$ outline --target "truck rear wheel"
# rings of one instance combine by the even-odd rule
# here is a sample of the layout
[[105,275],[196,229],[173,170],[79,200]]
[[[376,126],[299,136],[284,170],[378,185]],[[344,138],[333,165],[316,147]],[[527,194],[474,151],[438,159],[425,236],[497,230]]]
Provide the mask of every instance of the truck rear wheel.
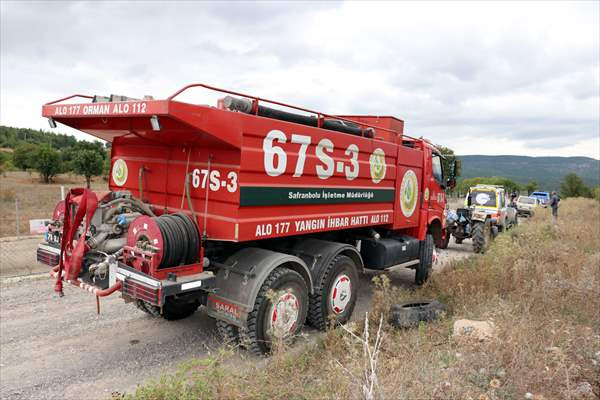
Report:
[[419,258],[419,263],[417,266],[415,274],[415,282],[417,285],[421,285],[426,282],[429,276],[432,266],[433,262],[434,240],[432,234],[427,234],[425,240],[421,241],[420,245]]
[[338,255],[333,259],[324,272],[319,287],[310,298],[308,316],[309,323],[317,329],[324,330],[330,325],[346,323],[351,317],[357,298],[358,285],[359,279],[356,265],[350,257],[343,255]]
[[473,249],[475,253],[484,253],[487,249],[488,246],[491,239],[491,225],[488,219],[485,223],[479,222],[474,224],[473,229],[472,235]]
[[271,352],[273,342],[282,341],[286,342],[292,340],[300,331],[306,319],[308,304],[308,287],[302,276],[297,272],[285,267],[278,267],[270,273],[262,285],[256,298],[252,312],[247,317],[247,329],[240,332],[242,345],[255,354],[262,354]]
[[198,309],[199,305],[198,301],[189,302],[185,302],[180,299],[176,299],[172,297],[167,297],[165,303],[162,308],[162,315],[164,319],[169,320],[177,320],[182,319],[188,317],[194,313]]
[[135,301],[136,307],[142,311],[154,317],[160,317],[160,308],[149,303],[139,299]]
[[217,320],[216,323],[218,333],[224,344],[230,345],[234,346],[239,344],[240,340],[239,328],[237,326],[233,325],[221,320]]

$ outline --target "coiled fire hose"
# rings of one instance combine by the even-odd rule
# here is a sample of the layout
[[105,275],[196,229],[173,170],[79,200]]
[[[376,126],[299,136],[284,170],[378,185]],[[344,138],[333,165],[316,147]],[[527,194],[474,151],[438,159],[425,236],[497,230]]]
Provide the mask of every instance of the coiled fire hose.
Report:
[[160,261],[157,268],[164,268],[176,266],[184,264],[187,265],[197,262],[200,243],[200,238],[196,225],[189,216],[183,213],[176,213],[174,214],[165,214],[158,217],[141,216],[137,218],[130,224],[127,242],[129,246],[151,251],[157,253]]

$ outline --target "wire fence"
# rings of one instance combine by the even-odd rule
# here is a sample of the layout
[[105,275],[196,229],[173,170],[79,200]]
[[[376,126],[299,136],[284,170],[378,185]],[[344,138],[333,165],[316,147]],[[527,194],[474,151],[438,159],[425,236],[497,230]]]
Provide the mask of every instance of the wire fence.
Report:
[[34,273],[49,272],[49,267],[43,264],[39,264],[36,260],[36,252],[37,246],[44,238],[40,235],[32,236],[10,237],[0,238],[0,278],[10,277],[33,274]]
[[18,276],[49,271],[49,267],[37,262],[36,255],[37,245],[43,241],[43,233],[45,226],[45,221],[50,218],[57,202],[64,197],[65,188],[61,186],[39,186],[32,189],[24,185],[20,187],[8,187],[4,184],[1,191],[0,202],[2,218],[2,223],[0,229],[0,278]]

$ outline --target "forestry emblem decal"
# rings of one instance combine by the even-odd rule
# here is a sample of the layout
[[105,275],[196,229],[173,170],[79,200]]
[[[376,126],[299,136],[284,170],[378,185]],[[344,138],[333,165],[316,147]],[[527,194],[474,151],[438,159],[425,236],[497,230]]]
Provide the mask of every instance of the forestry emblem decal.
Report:
[[386,170],[385,153],[381,148],[377,148],[372,153],[369,160],[370,164],[370,170],[372,181],[376,184],[380,182],[384,179],[386,174]]
[[402,212],[405,217],[408,217],[412,216],[416,208],[417,201],[418,197],[418,184],[417,177],[414,171],[409,169],[405,173],[402,179],[400,190],[400,203]]
[[123,186],[127,180],[128,174],[128,168],[126,162],[122,159],[116,159],[113,165],[112,174],[112,178],[114,182],[117,186]]

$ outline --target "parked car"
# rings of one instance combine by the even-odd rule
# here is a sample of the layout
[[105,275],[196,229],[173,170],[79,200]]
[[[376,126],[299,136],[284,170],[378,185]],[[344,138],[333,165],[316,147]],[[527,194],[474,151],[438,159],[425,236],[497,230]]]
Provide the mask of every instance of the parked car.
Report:
[[533,216],[537,207],[540,203],[539,199],[529,196],[519,196],[516,202],[517,214],[519,216]]
[[539,204],[543,207],[547,207],[548,204],[550,200],[550,196],[549,192],[537,191],[530,193],[529,197],[533,197],[538,199],[539,200]]

